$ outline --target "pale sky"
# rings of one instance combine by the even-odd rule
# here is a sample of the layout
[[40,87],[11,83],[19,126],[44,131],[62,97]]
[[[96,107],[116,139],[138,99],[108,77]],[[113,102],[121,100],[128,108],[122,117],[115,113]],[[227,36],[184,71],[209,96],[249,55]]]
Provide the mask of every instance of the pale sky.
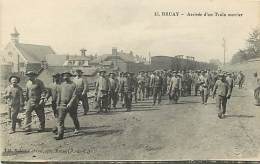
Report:
[[[223,55],[222,38],[225,37],[227,45],[227,55],[228,61],[238,49],[245,48],[249,31],[250,32],[260,24],[260,2],[255,1],[237,0],[235,1],[207,0],[187,1],[161,0],[66,0],[0,0],[0,47],[4,47],[10,40],[10,34],[15,26],[20,34],[20,41],[23,43],[40,44],[49,45],[59,54],[67,53],[72,54],[79,53],[80,48],[85,48],[91,53],[100,55],[106,53],[110,53],[112,47],[116,47],[120,50],[128,51],[132,50],[135,54],[147,56],[150,50],[152,56],[161,55],[166,55],[173,56],[177,55],[194,56],[196,60],[207,61],[212,58],[216,58],[223,61]],[[174,12],[188,13],[201,12],[201,13],[210,12],[243,13],[243,17],[189,17],[185,16],[173,17],[154,16],[154,11],[165,12],[171,11]]]

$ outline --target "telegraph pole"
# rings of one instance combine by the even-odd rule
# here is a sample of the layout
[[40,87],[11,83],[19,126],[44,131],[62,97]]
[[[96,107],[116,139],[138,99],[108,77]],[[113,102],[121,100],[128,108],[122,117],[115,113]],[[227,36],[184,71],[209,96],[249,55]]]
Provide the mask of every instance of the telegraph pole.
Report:
[[223,43],[222,47],[223,45],[224,55],[224,60],[223,65],[227,64],[226,63],[226,41],[224,37],[223,39]]

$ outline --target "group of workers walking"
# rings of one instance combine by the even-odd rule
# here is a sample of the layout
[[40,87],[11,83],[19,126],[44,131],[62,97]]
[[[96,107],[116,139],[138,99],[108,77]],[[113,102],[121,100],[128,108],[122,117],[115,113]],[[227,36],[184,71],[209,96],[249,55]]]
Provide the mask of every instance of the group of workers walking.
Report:
[[[159,70],[151,72],[147,72],[141,71],[136,75],[130,72],[112,72],[108,73],[104,70],[100,70],[99,75],[96,81],[94,90],[95,96],[95,108],[98,109],[98,113],[103,113],[108,112],[112,109],[116,109],[119,101],[121,101],[122,106],[129,113],[132,107],[132,102],[148,100],[151,96],[153,105],[160,105],[162,100],[162,95],[168,95],[169,99],[169,104],[177,103],[181,96],[192,96],[193,90],[196,97],[200,93],[201,99],[201,103],[206,105],[210,94],[215,98],[219,112],[218,113],[218,118],[224,118],[227,101],[230,97],[237,77],[234,73],[230,73],[221,71],[213,71],[205,70],[189,71]],[[23,89],[18,84],[21,79],[17,76],[10,76],[9,80],[10,84],[6,89],[4,97],[7,101],[10,111],[10,116],[12,124],[10,133],[14,133],[16,129],[16,123],[22,122],[17,117],[21,108],[26,108],[26,116],[24,128],[26,132],[31,132],[32,116],[32,112],[35,111],[40,123],[39,132],[45,131],[45,119],[44,106],[47,101],[51,99],[51,104],[56,123],[53,132],[56,133],[55,140],[61,140],[64,136],[64,121],[68,112],[75,126],[75,134],[79,134],[80,126],[77,115],[78,105],[81,100],[85,116],[89,111],[89,104],[88,99],[89,85],[86,79],[82,77],[83,72],[79,69],[75,71],[75,76],[70,72],[57,73],[53,75],[53,83],[46,87],[42,81],[37,78],[37,73],[30,71],[26,73],[29,79],[26,84],[25,93],[23,93]],[[239,88],[242,88],[243,82],[245,77],[241,71],[238,76],[240,79]]]

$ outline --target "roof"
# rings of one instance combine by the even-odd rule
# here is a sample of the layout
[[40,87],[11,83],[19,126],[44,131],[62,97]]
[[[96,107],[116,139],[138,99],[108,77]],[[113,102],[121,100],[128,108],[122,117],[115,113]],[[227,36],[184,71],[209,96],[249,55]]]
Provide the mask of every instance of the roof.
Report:
[[42,45],[26,44],[19,43],[14,45],[16,46],[16,47],[24,57],[30,63],[39,63],[43,60],[45,60],[46,55],[51,54],[55,54],[54,50],[49,46]]
[[113,62],[111,61],[103,61],[102,64],[104,66],[109,66],[113,65]]
[[[123,61],[128,62],[135,62],[135,57],[132,55],[128,53],[120,52],[118,52],[117,57],[121,58]],[[100,56],[95,59],[89,62],[92,63],[97,63],[97,64],[102,62],[103,61],[108,60],[108,58],[113,57],[115,57],[111,54],[105,54],[101,56]]]
[[46,58],[47,64],[48,62],[48,66],[61,66],[65,63],[67,55],[60,55],[50,54],[52,55],[47,55]]
[[68,56],[69,58],[69,60],[88,60],[88,61],[92,59],[88,56],[81,56],[75,55],[73,56]]

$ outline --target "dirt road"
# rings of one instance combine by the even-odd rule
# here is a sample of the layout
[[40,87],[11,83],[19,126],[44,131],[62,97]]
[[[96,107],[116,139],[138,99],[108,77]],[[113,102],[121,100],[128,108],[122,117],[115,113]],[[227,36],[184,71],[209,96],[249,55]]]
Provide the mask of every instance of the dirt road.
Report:
[[[183,160],[196,159],[200,160],[211,159],[260,159],[260,130],[259,126],[260,116],[260,108],[253,105],[252,91],[245,89],[239,90],[235,88],[231,99],[228,103],[227,118],[220,120],[217,116],[217,111],[215,106],[215,102],[211,97],[207,106],[200,103],[200,97],[181,97],[179,104],[171,105],[167,105],[168,101],[164,100],[161,106],[152,106],[150,101],[141,102],[134,105],[132,112],[126,112],[122,109],[117,109],[109,114],[99,115],[93,112],[86,116],[79,112],[79,119],[82,129],[78,136],[73,135],[73,123],[68,116],[65,123],[66,129],[65,138],[60,141],[54,140],[52,132],[36,133],[25,135],[22,131],[9,135],[5,129],[2,129],[1,135],[2,141],[2,160],[13,160],[17,159],[24,160],[120,160]],[[55,122],[52,117],[47,122],[48,131],[50,131]]]

